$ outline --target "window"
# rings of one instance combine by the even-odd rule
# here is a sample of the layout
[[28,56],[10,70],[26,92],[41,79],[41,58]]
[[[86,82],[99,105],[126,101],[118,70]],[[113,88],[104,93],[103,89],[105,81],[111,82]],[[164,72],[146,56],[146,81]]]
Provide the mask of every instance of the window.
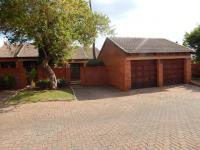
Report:
[[37,61],[24,61],[23,64],[24,68],[29,68],[36,67],[38,65]]
[[0,68],[16,68],[16,63],[14,62],[0,62]]

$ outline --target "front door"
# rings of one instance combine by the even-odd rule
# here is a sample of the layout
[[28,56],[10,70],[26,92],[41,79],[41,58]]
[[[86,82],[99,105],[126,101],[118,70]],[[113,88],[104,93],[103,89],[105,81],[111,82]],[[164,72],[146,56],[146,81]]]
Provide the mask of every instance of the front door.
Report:
[[71,80],[74,81],[79,81],[80,79],[80,67],[84,65],[83,64],[77,63],[72,63],[70,69],[71,67]]

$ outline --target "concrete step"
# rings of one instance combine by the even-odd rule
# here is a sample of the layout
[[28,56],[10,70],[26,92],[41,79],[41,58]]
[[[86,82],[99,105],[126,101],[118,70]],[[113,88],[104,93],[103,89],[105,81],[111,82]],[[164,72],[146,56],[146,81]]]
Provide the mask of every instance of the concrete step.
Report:
[[200,80],[192,80],[190,84],[197,86],[199,86],[200,88]]
[[80,85],[80,81],[70,81],[70,85]]

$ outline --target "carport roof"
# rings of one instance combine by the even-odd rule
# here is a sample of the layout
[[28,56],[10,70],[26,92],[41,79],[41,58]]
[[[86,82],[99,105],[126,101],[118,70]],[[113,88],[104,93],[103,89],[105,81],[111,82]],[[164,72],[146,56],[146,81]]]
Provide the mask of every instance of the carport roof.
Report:
[[114,38],[109,38],[112,42],[120,48],[127,53],[185,53],[183,52],[189,53],[193,52],[192,50],[183,46],[173,42],[166,39],[158,38],[132,38],[116,37],[112,37]]

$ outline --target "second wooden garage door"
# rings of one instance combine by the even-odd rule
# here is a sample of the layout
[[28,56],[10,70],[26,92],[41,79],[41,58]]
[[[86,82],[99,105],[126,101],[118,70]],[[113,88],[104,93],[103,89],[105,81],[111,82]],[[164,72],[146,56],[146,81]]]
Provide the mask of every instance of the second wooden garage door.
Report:
[[184,60],[180,59],[176,59],[178,60],[165,60],[161,61],[163,62],[163,73],[164,85],[168,85],[181,84],[184,82]]
[[154,60],[143,60],[139,61],[133,61],[131,62],[132,84],[132,88],[135,89],[140,88],[153,87],[157,86],[157,72],[156,61]]

